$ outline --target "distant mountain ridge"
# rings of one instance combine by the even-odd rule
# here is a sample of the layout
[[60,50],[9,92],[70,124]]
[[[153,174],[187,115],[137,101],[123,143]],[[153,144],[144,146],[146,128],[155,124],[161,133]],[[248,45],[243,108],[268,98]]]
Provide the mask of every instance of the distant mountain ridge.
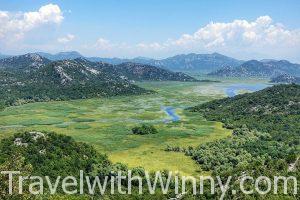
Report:
[[216,53],[208,54],[197,54],[193,53],[189,54],[183,54],[170,57],[163,59],[154,59],[142,57],[138,57],[130,59],[122,58],[112,58],[90,57],[86,57],[75,51],[69,52],[63,52],[56,54],[51,54],[40,52],[36,53],[47,58],[50,60],[60,60],[67,59],[84,58],[90,61],[95,62],[103,62],[112,64],[117,65],[123,63],[137,63],[155,66],[171,70],[178,71],[201,71],[210,72],[225,66],[237,66],[244,62],[239,60]]
[[184,54],[178,55],[164,59],[159,60],[139,57],[131,59],[124,59],[114,58],[110,59],[106,58],[92,58],[93,60],[106,62],[114,64],[120,64],[126,62],[130,62],[151,65],[176,71],[197,71],[210,72],[212,71],[228,65],[233,66],[237,66],[244,61],[237,60],[217,53],[209,54],[198,54],[192,53],[190,54]]
[[275,83],[285,83],[289,84],[293,83],[300,84],[300,77],[298,77],[286,74],[281,74],[283,75],[280,75],[276,77],[272,78],[270,82]]
[[239,65],[244,61],[237,60],[233,58],[228,57],[221,54],[216,53],[208,54],[197,54],[193,53],[189,54],[184,54],[178,55],[164,59],[160,60],[154,60],[150,61],[152,65],[164,67],[174,70],[189,71],[205,71],[209,72],[220,68],[226,66],[234,66],[234,67]]
[[10,55],[5,55],[0,53],[0,59],[11,57]]
[[133,84],[136,81],[197,81],[197,80],[183,73],[174,72],[153,66],[133,63],[125,63],[118,65],[113,65],[101,62],[92,62],[84,58],[78,58],[70,60],[64,60],[52,61],[35,53],[16,56],[0,60],[0,108],[10,105],[17,105],[21,102],[29,102],[55,100],[61,100],[76,99],[122,95],[127,95],[142,94],[152,92]]
[[267,60],[259,61],[255,60],[251,60],[246,62],[245,62],[239,66],[235,67],[227,66],[215,71],[208,74],[208,75],[224,77],[267,77],[265,78],[274,77],[284,74],[289,74],[300,75],[300,65],[298,64],[290,63],[289,61],[283,60],[275,61],[277,60]]
[[[84,63],[90,71],[86,71],[86,69],[81,69],[82,73],[86,74],[92,71],[95,73],[101,73],[94,70],[96,69],[102,71],[115,77],[121,77],[127,80],[142,81],[146,80],[147,81],[197,81],[196,79],[183,73],[177,72],[173,72],[166,69],[161,68],[149,65],[128,62],[117,65],[113,65],[108,63],[98,62],[93,62],[88,60],[83,57],[72,59],[66,59],[62,60],[52,61],[36,53],[31,53],[23,55],[10,57],[11,58],[0,59],[0,68],[10,71],[14,71],[17,73],[31,73],[40,69],[40,68],[44,68],[48,65],[59,64],[66,69],[70,65],[74,66],[76,69],[80,68]],[[68,55],[66,53],[59,55]],[[79,55],[74,53],[73,55]]]
[[154,66],[175,71],[199,71],[210,75],[226,77],[273,77],[284,74],[300,75],[299,68],[299,64],[294,64],[284,60],[264,59],[259,61],[255,60],[244,61],[235,59],[218,53],[206,54],[197,54],[193,53],[187,54],[183,54],[163,59],[154,59],[142,57],[138,57],[130,59],[122,58],[112,58],[90,57],[86,57],[75,51],[68,52],[61,52],[56,54],[52,54],[40,52],[34,53],[52,61],[54,61],[70,59],[83,58],[92,62],[102,62],[117,65],[124,63],[136,63]]
[[41,52],[36,52],[36,54],[40,54],[39,55],[44,57],[48,59],[53,61],[62,60],[74,59],[78,58],[82,58],[85,56],[82,56],[79,52],[75,51],[72,51],[68,52],[60,52],[56,54],[53,54]]
[[141,81],[145,80],[150,81],[180,81],[184,82],[188,81],[192,82],[197,81],[196,79],[190,76],[180,72],[173,72],[166,69],[161,68],[149,65],[136,63],[128,62],[127,63],[123,63],[115,66],[117,73],[121,75],[119,76],[125,77],[130,80]]

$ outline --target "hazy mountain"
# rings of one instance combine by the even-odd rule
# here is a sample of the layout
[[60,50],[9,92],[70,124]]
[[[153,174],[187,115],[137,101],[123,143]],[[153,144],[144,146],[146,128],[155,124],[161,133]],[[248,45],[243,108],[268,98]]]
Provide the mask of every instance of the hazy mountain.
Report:
[[115,58],[108,58],[92,57],[86,57],[86,59],[92,62],[101,62],[108,63],[113,65],[117,65],[125,62],[130,62],[131,59],[127,59]]
[[288,84],[293,83],[300,84],[300,77],[298,77],[286,74],[281,74],[283,75],[280,75],[276,77],[272,78],[270,82],[275,83],[290,83]]
[[268,62],[272,62],[272,61],[276,62],[278,60],[272,59],[264,59],[260,60],[260,62],[267,63]]
[[54,61],[61,60],[74,59],[78,58],[82,58],[85,56],[83,56],[78,52],[74,51],[71,51],[67,52],[60,52],[56,54],[45,53],[43,52],[39,52],[35,53],[38,54],[50,60]]
[[197,54],[191,53],[193,54],[184,54],[178,55],[164,59],[158,60],[148,58],[140,57],[135,58],[131,59],[109,58],[88,58],[89,60],[94,61],[100,61],[109,63],[114,64],[118,64],[126,62],[130,62],[151,65],[176,71],[203,71],[210,72],[218,69],[225,66],[238,66],[243,62],[217,53],[209,54]]
[[237,67],[225,67],[209,74],[210,75],[225,77],[274,77],[283,74],[291,74],[300,75],[300,65],[291,63],[285,60],[275,61],[277,60],[266,60],[262,62],[260,61],[255,60],[251,60],[244,63]]
[[178,55],[161,60],[151,61],[153,63],[148,63],[156,66],[165,67],[172,70],[180,70],[201,71],[205,71],[209,72],[220,68],[226,66],[237,66],[239,65],[243,62],[217,53],[209,54],[197,54],[191,53],[193,54],[186,54]]
[[149,65],[135,63],[127,62],[128,63],[124,63],[117,65],[112,65],[110,66],[104,63],[99,63],[97,67],[100,71],[105,71],[106,73],[117,74],[124,79],[128,80],[141,81],[181,81],[185,82],[186,81],[197,81],[196,79],[183,73],[179,72],[173,72],[166,69],[161,68]]
[[234,66],[232,67],[238,66],[244,62],[230,57],[228,57],[217,53],[207,54],[197,54],[193,53],[189,54],[183,54],[163,59],[154,59],[143,57],[138,57],[130,59],[124,58],[112,58],[90,57],[85,57],[79,53],[75,51],[68,52],[61,52],[56,54],[52,54],[41,52],[36,53],[50,60],[54,61],[67,59],[84,58],[90,61],[95,62],[103,62],[116,65],[123,63],[129,63],[127,62],[136,63],[151,65],[172,70],[177,71],[196,71],[211,72],[215,70],[219,69],[225,66]]
[[52,54],[43,52],[39,52],[35,53],[38,54],[50,60],[54,61],[72,59],[80,58],[84,58],[92,62],[103,62],[116,65],[119,64],[127,62],[138,62],[143,63],[147,61],[147,60],[151,60],[150,58],[140,57],[135,58],[131,59],[121,58],[110,58],[92,57],[86,57],[82,55],[78,52],[74,51],[69,51],[71,52],[61,52],[56,54]]
[[11,57],[10,55],[5,55],[0,53],[0,59]]

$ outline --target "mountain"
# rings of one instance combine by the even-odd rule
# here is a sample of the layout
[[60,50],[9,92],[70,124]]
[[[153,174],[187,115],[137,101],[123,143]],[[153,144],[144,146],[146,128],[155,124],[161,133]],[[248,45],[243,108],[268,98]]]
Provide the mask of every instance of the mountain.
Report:
[[179,55],[161,60],[151,61],[153,63],[148,63],[156,66],[165,67],[172,70],[177,70],[204,71],[212,71],[220,68],[226,66],[237,66],[239,65],[243,62],[217,53],[209,54],[197,54],[191,53],[193,54],[185,54]]
[[[149,65],[137,63],[128,62],[115,65],[103,62],[93,62],[89,61],[86,59],[82,59],[80,60],[85,60],[85,62],[89,62],[91,66],[92,65],[101,73],[111,74],[116,76],[119,77],[124,80],[135,81],[176,81],[189,82],[187,81],[193,82],[198,81],[198,80],[190,76],[180,72],[173,72],[169,70]],[[75,60],[79,60],[80,58],[79,59],[75,59]]]
[[283,60],[278,61],[270,60],[264,60],[263,62],[255,60],[251,60],[244,63],[237,67],[230,67],[228,66],[210,73],[208,74],[213,76],[230,77],[272,77],[277,76],[283,74],[291,74],[300,75],[300,65],[291,63],[289,61]]
[[198,81],[197,80],[183,73],[175,72],[148,65],[132,63],[125,63],[117,65],[113,65],[101,62],[92,62],[83,58],[78,58],[71,60],[65,60],[51,61],[37,54],[24,54],[26,55],[17,56],[0,60],[0,107],[4,107],[10,105],[16,105],[28,102],[56,100],[80,99],[85,98],[113,96],[118,95],[130,95],[148,93],[150,92],[131,83],[134,81]]
[[151,65],[176,71],[201,71],[210,72],[212,71],[228,65],[233,66],[238,66],[243,62],[217,53],[209,54],[196,54],[192,53],[190,54],[184,54],[178,55],[164,59],[158,60],[148,58],[140,57],[135,58],[131,59],[109,58],[88,58],[89,60],[94,61],[100,61],[109,63],[114,64],[118,64],[126,62],[130,62]]
[[97,65],[97,69],[101,71],[105,71],[106,73],[117,74],[124,79],[132,81],[180,81],[184,82],[189,81],[193,82],[198,80],[181,72],[174,72],[161,68],[149,65],[126,62],[128,63],[124,63],[117,65],[112,65],[110,66],[104,63],[100,63]]
[[201,71],[210,72],[218,69],[225,66],[232,66],[234,67],[239,65],[244,61],[237,60],[217,53],[207,54],[194,54],[196,53],[178,55],[164,59],[154,59],[143,57],[138,57],[130,59],[122,58],[112,58],[90,57],[85,57],[75,51],[70,52],[63,52],[56,54],[52,54],[40,52],[36,53],[53,61],[57,60],[83,58],[93,62],[103,62],[111,64],[116,65],[123,63],[137,63],[155,66],[171,70],[180,71]]
[[[96,85],[98,81],[105,82],[122,82],[122,79],[118,76],[114,74],[102,73],[95,68],[95,63],[82,59],[78,58],[73,60],[64,60],[54,61],[32,74],[29,75],[30,80],[40,82],[50,83],[64,85],[80,84],[83,85],[94,82]],[[39,78],[43,76],[43,79]]]
[[56,54],[51,54],[42,52],[38,52],[35,54],[39,54],[39,55],[44,57],[50,60],[54,61],[61,60],[74,59],[78,58],[82,58],[85,56],[83,56],[78,52],[74,51],[71,51],[67,52],[60,52]]
[[110,58],[92,57],[84,57],[88,60],[94,62],[102,62],[111,64],[116,65],[129,62],[144,64],[153,64],[155,60],[150,58],[141,57],[131,58],[133,59],[123,58],[119,58],[113,57],[115,58]]
[[272,78],[270,82],[275,83],[286,83],[290,84],[293,83],[300,84],[300,77],[298,77],[286,74],[281,74],[283,75],[280,75],[276,77]]
[[[6,68],[0,69],[0,78],[1,82],[0,89],[0,108],[11,105],[17,105],[22,103],[40,101],[77,99],[97,97],[101,97],[121,95],[131,95],[147,93],[150,92],[135,85],[124,79],[117,74],[107,73],[100,71],[95,68],[95,63],[79,58],[80,59],[71,60],[53,61],[48,64],[36,66],[29,63],[27,67],[18,69],[19,71],[13,70],[16,68]],[[30,71],[30,73],[24,73],[24,71]],[[25,56],[26,59],[29,56]],[[19,64],[18,66],[24,66]],[[17,58],[12,59],[16,60]]]
[[36,70],[50,63],[51,61],[37,54],[31,53],[28,54],[6,58],[0,60],[0,69],[5,69],[18,71],[27,72],[34,70]]
[[86,59],[92,62],[99,62],[108,63],[113,65],[117,65],[122,63],[129,62],[132,60],[130,59],[114,58],[108,58],[92,57],[86,57]]
[[122,63],[137,63],[155,66],[175,71],[196,71],[211,72],[215,70],[219,69],[225,66],[234,66],[232,67],[238,66],[244,62],[230,57],[228,57],[217,53],[207,54],[197,54],[193,53],[189,54],[183,54],[163,59],[154,59],[143,57],[138,57],[130,59],[124,58],[112,58],[90,57],[85,57],[79,53],[75,51],[71,51],[69,52],[61,52],[57,54],[52,54],[40,52],[35,53],[46,58],[53,61],[69,59],[84,58],[92,62],[103,62],[115,65],[118,65]]
[[272,62],[272,61],[276,62],[278,60],[272,59],[264,59],[260,60],[260,62],[267,63],[268,62]]
[[12,56],[1,54],[0,52],[0,59],[2,59],[7,58]]

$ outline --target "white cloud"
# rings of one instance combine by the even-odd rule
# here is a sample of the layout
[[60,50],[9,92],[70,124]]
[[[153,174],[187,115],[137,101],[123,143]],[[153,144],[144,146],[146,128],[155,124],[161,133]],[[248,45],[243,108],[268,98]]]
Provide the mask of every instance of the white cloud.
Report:
[[24,34],[29,31],[35,28],[45,24],[60,24],[64,18],[61,10],[59,6],[54,4],[49,4],[41,7],[38,11],[30,12],[23,12],[15,13],[4,11],[0,11],[0,40],[4,41],[8,40],[9,41],[17,40],[23,38]]
[[66,36],[58,38],[57,41],[60,43],[64,43],[62,44],[68,43],[75,39],[75,36],[72,34],[67,34]]
[[260,47],[268,48],[276,46],[284,47],[291,46],[296,46],[300,47],[300,30],[289,30],[282,26],[283,25],[273,23],[273,20],[268,16],[260,16],[255,21],[237,20],[227,23],[216,23],[212,22],[201,28],[193,34],[184,34],[178,39],[172,42],[173,46],[186,46],[193,47],[197,46],[199,48],[208,49],[218,47],[227,47],[231,48],[244,47],[246,48],[251,47]]
[[[131,49],[136,48],[136,54],[144,53],[144,55],[153,55],[172,54],[194,52],[210,52],[215,51],[240,57],[253,57],[253,55],[260,55],[264,57],[290,58],[300,60],[299,55],[296,59],[296,56],[300,50],[300,29],[287,29],[282,24],[274,23],[270,16],[261,16],[252,21],[242,20],[238,19],[228,23],[212,22],[200,28],[195,32],[191,34],[184,34],[176,39],[170,39],[163,42],[141,43],[134,45],[133,44]],[[116,48],[117,44],[113,47]]]
[[165,47],[162,45],[156,42],[148,44],[144,43],[140,43],[136,45],[137,48],[143,50],[147,50],[145,51],[149,50],[153,50],[151,51],[155,50],[155,51],[159,50],[163,50]]
[[111,43],[110,41],[103,38],[99,38],[96,42],[94,46],[96,49],[101,50],[109,50],[113,48],[114,47],[116,47],[116,45]]

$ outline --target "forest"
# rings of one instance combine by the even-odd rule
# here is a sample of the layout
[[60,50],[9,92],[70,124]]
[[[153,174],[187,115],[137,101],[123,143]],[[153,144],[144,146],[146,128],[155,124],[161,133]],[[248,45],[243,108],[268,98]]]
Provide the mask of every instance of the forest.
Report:
[[[257,92],[240,95],[234,97],[211,101],[189,109],[190,111],[202,113],[208,120],[223,122],[225,127],[233,130],[232,136],[228,138],[201,145],[196,148],[191,148],[182,149],[187,155],[192,157],[201,167],[205,171],[210,171],[215,175],[228,176],[234,174],[237,179],[245,174],[256,177],[261,175],[268,176],[273,176],[277,175],[286,176],[295,176],[299,181],[300,175],[299,153],[300,147],[300,86],[295,84],[288,85],[277,85]],[[290,196],[295,197],[290,190]]]

